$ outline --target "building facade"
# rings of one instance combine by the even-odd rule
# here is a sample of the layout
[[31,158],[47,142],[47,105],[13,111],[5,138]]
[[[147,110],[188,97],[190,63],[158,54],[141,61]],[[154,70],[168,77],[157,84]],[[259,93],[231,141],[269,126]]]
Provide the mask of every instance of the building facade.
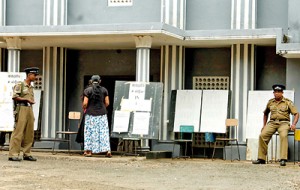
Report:
[[81,111],[81,105],[80,95],[90,76],[97,73],[102,76],[104,86],[108,88],[113,103],[114,80],[128,80],[162,82],[164,85],[160,137],[162,141],[172,138],[169,124],[171,91],[179,89],[193,89],[193,77],[210,77],[214,76],[229,77],[231,94],[231,106],[230,113],[231,117],[238,118],[240,123],[239,140],[245,142],[245,132],[248,90],[271,90],[272,84],[277,83],[285,84],[289,90],[295,90],[295,103],[299,109],[300,79],[300,14],[297,8],[300,4],[298,0],[266,0],[262,1],[254,0],[84,0],[25,0],[0,0],[0,47],[1,71],[18,72],[29,66],[37,66],[41,68],[44,94],[43,101],[43,114],[41,134],[41,138],[54,138],[56,130],[65,129],[67,121],[65,119],[69,111]]

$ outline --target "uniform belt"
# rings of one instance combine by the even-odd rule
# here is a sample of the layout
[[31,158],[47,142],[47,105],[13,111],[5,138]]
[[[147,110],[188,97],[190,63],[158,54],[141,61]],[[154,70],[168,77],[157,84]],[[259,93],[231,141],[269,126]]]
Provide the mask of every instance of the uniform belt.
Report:
[[275,119],[277,120],[275,120],[273,119],[269,121],[277,121],[275,122],[282,121],[288,121],[289,123],[289,120],[283,119]]
[[22,106],[26,106],[30,107],[32,105],[30,103],[26,103],[20,102],[22,103],[17,103],[17,105]]

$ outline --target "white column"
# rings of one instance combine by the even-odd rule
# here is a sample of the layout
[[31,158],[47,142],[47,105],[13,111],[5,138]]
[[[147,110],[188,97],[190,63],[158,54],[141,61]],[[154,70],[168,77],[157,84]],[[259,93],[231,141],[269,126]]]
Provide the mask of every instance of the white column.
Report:
[[239,131],[238,137],[239,141],[245,141],[246,117],[247,110],[248,94],[249,90],[254,90],[254,45],[250,44],[237,44],[232,45],[232,49],[231,72],[231,76],[232,106],[232,110],[231,117],[235,118],[239,120],[239,128],[238,133]]
[[7,44],[8,54],[8,72],[19,72],[20,70],[20,59],[21,41],[22,41],[20,37],[6,37],[5,39]]
[[137,50],[136,61],[136,81],[149,82],[150,78],[149,79],[150,73],[150,50],[152,42],[152,37],[150,36],[135,36],[135,42]]
[[[136,61],[136,81],[143,82],[149,82],[150,80],[150,50],[152,43],[152,37],[150,36],[134,36],[137,50]],[[143,151],[149,151],[150,147],[149,146],[149,141],[147,140],[141,140],[141,147]]]
[[185,50],[183,46],[161,46],[161,80],[164,84],[163,97],[162,121],[162,128],[160,131],[160,140],[168,140],[173,138],[172,126],[170,126],[169,122],[170,104],[171,98],[171,94],[172,90],[180,90],[184,88],[184,52]]
[[[65,79],[65,61],[66,51],[64,48],[56,47],[45,47],[43,50],[43,60],[44,58],[43,65],[44,70],[43,75],[44,86],[43,109],[43,117],[42,134],[42,138],[55,138],[55,130],[64,130],[63,128],[65,121],[64,117],[65,109],[64,103],[65,103],[64,99]],[[77,130],[76,128],[72,130]]]

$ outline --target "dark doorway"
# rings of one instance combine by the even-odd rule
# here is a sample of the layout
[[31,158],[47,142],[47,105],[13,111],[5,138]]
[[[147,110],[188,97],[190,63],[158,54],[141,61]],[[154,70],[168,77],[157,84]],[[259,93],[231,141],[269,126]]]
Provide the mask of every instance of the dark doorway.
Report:
[[[115,81],[135,81],[135,76],[101,76],[101,86],[105,87],[108,91],[110,104],[107,109],[108,112],[107,117],[108,115],[108,120],[110,132],[111,132],[111,125],[112,119],[113,105],[115,85]],[[116,151],[117,150],[118,140],[119,139],[113,138],[110,139],[111,145],[111,149],[112,151]],[[84,76],[84,86],[86,86],[91,78],[92,75],[88,75]]]

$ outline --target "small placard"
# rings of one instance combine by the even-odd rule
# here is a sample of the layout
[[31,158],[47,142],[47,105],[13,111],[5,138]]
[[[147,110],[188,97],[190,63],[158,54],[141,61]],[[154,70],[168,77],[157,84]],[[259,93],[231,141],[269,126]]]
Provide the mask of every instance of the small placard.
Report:
[[149,132],[149,123],[150,113],[148,112],[134,112],[133,123],[133,127],[132,134],[147,135]]
[[115,112],[114,110],[114,117],[113,132],[121,133],[124,132],[128,132],[128,129],[130,117],[130,112],[128,111],[120,111],[116,110]]

